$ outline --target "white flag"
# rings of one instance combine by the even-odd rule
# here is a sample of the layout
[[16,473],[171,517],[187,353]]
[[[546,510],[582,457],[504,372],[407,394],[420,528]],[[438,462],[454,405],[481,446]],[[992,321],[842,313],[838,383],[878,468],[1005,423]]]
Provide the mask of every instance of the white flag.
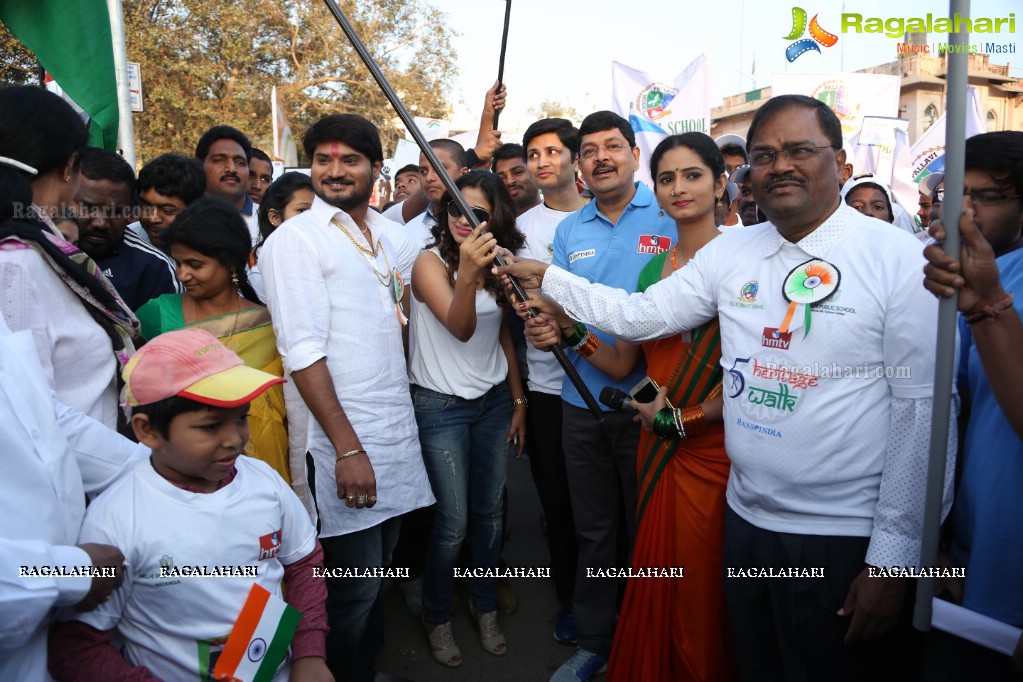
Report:
[[857,73],[825,72],[821,73],[773,73],[771,92],[773,96],[788,94],[801,94],[821,100],[829,106],[841,122],[843,135],[849,135],[859,131],[866,116],[898,117],[901,79],[897,76]]
[[297,147],[286,115],[277,94],[276,86],[272,86],[272,121],[274,148],[273,153],[276,160],[282,162],[285,167],[296,167],[298,163]]
[[[912,181],[918,183],[931,173],[944,172],[945,166],[945,142],[946,116],[944,112],[913,145],[910,151],[912,174]],[[979,96],[976,87],[969,85],[965,137],[967,138],[986,132],[985,120],[981,112]]]
[[699,56],[669,84],[660,82],[654,76],[612,61],[612,78],[613,84],[612,111],[628,119],[634,131],[640,152],[640,169],[636,176],[652,187],[652,180],[649,171],[649,160],[656,145],[668,135],[694,131],[710,134],[710,106],[709,63],[706,54]]

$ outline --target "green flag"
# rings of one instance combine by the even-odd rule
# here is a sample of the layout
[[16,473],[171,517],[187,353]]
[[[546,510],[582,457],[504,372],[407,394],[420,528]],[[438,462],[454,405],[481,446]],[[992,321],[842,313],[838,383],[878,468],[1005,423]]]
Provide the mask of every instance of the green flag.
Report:
[[110,21],[106,0],[36,0],[28,1],[0,0],[0,19],[17,39],[33,52],[43,67],[63,89],[89,116],[90,146],[116,149],[118,125],[118,94],[116,84]]

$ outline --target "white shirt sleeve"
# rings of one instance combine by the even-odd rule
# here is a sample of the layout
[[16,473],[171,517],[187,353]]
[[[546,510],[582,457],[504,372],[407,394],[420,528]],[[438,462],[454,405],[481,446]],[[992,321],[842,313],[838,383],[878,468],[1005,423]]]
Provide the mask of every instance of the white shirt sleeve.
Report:
[[406,224],[403,215],[403,207],[405,200],[402,201],[390,207],[381,214],[386,218],[402,225]]
[[151,451],[147,446],[133,442],[78,410],[58,402],[54,392],[53,397],[56,420],[69,444],[71,453],[75,457],[81,474],[84,490],[91,498],[102,492],[125,471],[129,469],[138,461],[149,456]]
[[632,342],[638,342],[665,337],[697,327],[717,315],[717,304],[703,274],[707,259],[700,259],[698,254],[688,265],[650,287],[643,293],[628,294],[623,290],[594,283],[552,265],[546,272],[541,290],[562,305],[572,317],[615,337]]
[[91,578],[87,576],[64,577],[44,576],[27,578],[19,576],[21,566],[37,567],[50,566],[91,566],[92,562],[85,550],[72,546],[51,545],[42,540],[19,540],[0,538],[0,649],[14,649],[26,643],[36,631],[40,623],[47,619],[53,606],[73,606],[86,596],[91,586]]
[[[872,566],[915,566],[919,564],[923,522],[933,404],[933,398],[910,399],[893,397],[891,411],[888,446],[881,478],[879,497],[875,510],[874,525],[865,561]],[[942,519],[946,517],[952,505],[957,443],[958,396],[954,396],[948,436],[942,508]]]
[[[298,229],[279,228],[264,245],[259,262],[278,347],[285,369],[289,373],[305,369],[326,355],[330,316],[329,293],[324,279],[315,244]],[[348,295],[344,292],[334,292],[338,295]]]

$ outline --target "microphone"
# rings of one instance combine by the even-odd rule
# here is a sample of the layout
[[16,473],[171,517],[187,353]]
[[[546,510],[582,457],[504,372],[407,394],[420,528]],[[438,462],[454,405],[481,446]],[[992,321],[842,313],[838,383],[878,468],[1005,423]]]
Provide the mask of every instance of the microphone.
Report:
[[615,411],[631,413],[636,413],[631,404],[633,399],[632,395],[612,386],[606,386],[600,391],[599,400],[601,403]]

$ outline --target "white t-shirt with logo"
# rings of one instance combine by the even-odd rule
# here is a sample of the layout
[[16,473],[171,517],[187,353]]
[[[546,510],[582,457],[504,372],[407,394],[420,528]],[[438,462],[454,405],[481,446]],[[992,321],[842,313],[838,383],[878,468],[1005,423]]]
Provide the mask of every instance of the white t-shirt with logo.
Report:
[[[549,264],[552,260],[554,236],[558,225],[572,213],[553,209],[541,203],[519,216],[516,221],[517,226],[526,238],[527,257]],[[529,390],[560,396],[565,373],[553,353],[539,350],[527,343],[528,386]]]
[[[110,544],[122,550],[128,563],[124,584],[112,593],[112,598],[93,611],[72,616],[98,630],[116,629],[125,641],[123,655],[133,665],[147,667],[152,674],[163,680],[199,679],[199,670],[212,671],[253,584],[259,584],[280,599],[285,566],[303,559],[315,549],[316,531],[298,498],[278,474],[263,462],[242,455],[236,462],[237,475],[227,486],[207,495],[180,490],[156,472],[147,458],[101,495],[88,508],[79,541]],[[193,567],[254,568],[258,577],[161,577],[161,570],[180,573]],[[275,680],[288,680],[290,653]]]

